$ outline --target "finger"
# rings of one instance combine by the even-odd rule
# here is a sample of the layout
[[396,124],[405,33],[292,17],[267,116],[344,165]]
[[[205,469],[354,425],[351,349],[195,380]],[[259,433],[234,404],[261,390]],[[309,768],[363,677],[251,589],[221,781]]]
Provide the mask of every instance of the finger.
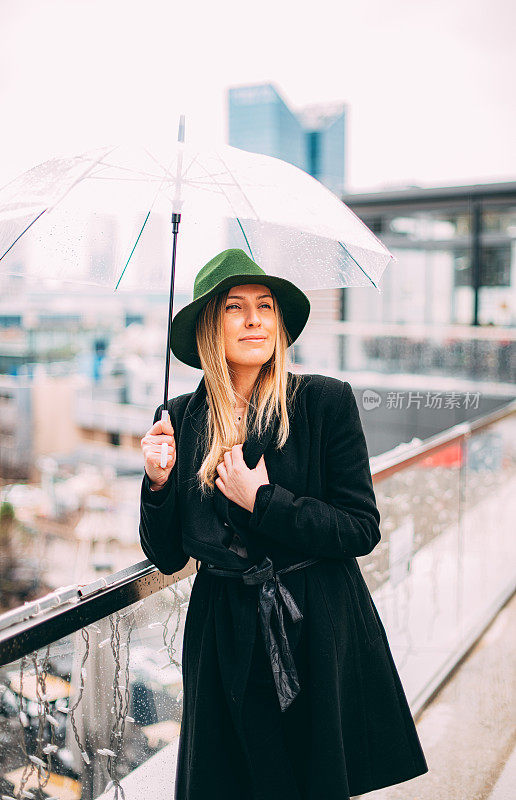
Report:
[[224,462],[226,466],[226,468],[231,469],[233,464],[232,457],[232,452],[231,450],[224,452]]
[[[151,454],[156,455],[161,453],[161,445],[158,443],[154,444],[150,444],[145,447],[146,451]],[[175,447],[168,444],[168,454],[175,454]]]
[[243,457],[243,453],[242,448],[244,444],[240,443],[234,445],[231,450],[233,462],[234,466],[241,465],[244,460]]
[[215,479],[215,483],[220,490],[225,494],[225,487],[223,482],[221,478],[220,477]]
[[221,461],[217,466],[217,470],[220,476],[225,480],[227,479],[227,470],[225,464]]
[[169,468],[172,464],[174,460],[171,455],[168,456],[167,461],[165,467],[162,467],[161,464],[160,454],[152,455],[146,459],[147,466],[154,468],[158,468],[165,469]]
[[157,420],[148,431],[149,434],[165,434],[172,435],[174,434],[174,430],[170,420]]
[[173,436],[163,434],[161,435],[150,435],[148,434],[143,438],[148,442],[159,444],[166,442],[169,444],[175,444],[175,440]]
[[[154,463],[159,463],[161,458],[161,448],[153,448],[145,452],[145,460],[154,460]],[[172,459],[175,458],[175,453],[169,449],[167,455],[167,460],[168,458]]]
[[[163,466],[161,452],[160,450],[147,451],[145,454],[145,460],[147,464],[154,466]],[[176,458],[175,453],[171,453],[170,450],[167,454],[166,461],[167,464],[175,463]]]

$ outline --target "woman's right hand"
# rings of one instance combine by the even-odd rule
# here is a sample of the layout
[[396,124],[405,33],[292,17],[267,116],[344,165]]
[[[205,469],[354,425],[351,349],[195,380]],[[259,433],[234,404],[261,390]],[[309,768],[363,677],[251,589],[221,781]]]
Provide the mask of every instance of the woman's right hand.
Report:
[[[167,481],[172,470],[176,462],[176,451],[174,431],[168,414],[164,420],[157,420],[147,432],[140,442],[144,457],[145,466],[145,470],[152,484],[151,488],[157,490],[163,486]],[[165,441],[168,445],[168,456],[165,468],[160,466],[161,450],[161,446]]]

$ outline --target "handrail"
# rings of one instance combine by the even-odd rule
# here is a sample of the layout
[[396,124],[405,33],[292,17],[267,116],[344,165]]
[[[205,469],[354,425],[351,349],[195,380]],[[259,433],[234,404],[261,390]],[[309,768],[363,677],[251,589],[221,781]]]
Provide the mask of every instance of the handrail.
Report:
[[31,653],[133,604],[143,602],[145,598],[196,572],[196,562],[192,558],[181,571],[170,575],[165,575],[146,559],[100,580],[75,586],[61,587],[38,600],[27,603],[0,616],[0,667]]
[[[192,557],[181,571],[170,575],[164,575],[147,559],[108,576],[89,583],[61,587],[35,601],[30,602],[0,615],[0,667],[83,628],[147,597],[195,573],[197,564]],[[375,483],[401,470],[454,443],[459,442],[509,416],[516,412],[516,399],[502,407],[469,422],[461,423],[420,443],[400,447],[370,459],[372,475]]]
[[392,450],[370,459],[372,475],[376,483],[399,471],[439,451],[468,438],[474,433],[486,428],[516,412],[516,399],[476,419],[466,422],[459,423],[446,431],[434,435],[420,443],[408,443],[405,448],[402,444]]
[[370,338],[375,336],[414,339],[447,339],[462,340],[511,341],[516,341],[516,326],[487,325],[477,326],[453,323],[443,324],[379,322],[369,321],[365,322],[344,320],[322,320],[314,319],[311,327],[324,329],[324,331]]

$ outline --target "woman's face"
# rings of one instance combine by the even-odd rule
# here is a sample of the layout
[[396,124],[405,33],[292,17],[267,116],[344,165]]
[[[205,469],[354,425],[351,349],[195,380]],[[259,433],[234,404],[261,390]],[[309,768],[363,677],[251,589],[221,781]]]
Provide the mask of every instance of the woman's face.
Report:
[[[274,353],[277,322],[271,292],[267,286],[260,284],[243,284],[231,288],[225,305],[224,316],[224,333],[226,358],[229,365],[258,367],[265,363]],[[262,338],[253,341],[246,338],[252,336]]]

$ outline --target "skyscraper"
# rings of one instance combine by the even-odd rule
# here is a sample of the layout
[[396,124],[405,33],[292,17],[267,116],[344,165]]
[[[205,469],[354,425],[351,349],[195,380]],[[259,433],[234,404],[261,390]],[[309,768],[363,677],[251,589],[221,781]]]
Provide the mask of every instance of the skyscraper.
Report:
[[280,158],[306,171],[339,196],[345,191],[345,132],[346,112],[345,103],[312,104],[296,112],[292,111],[273,83],[263,83],[229,88],[228,93],[229,127],[229,144],[238,148]]
[[344,103],[311,104],[298,112],[298,116],[304,128],[307,145],[307,171],[336,194],[340,196],[345,190],[345,127],[346,119]]

